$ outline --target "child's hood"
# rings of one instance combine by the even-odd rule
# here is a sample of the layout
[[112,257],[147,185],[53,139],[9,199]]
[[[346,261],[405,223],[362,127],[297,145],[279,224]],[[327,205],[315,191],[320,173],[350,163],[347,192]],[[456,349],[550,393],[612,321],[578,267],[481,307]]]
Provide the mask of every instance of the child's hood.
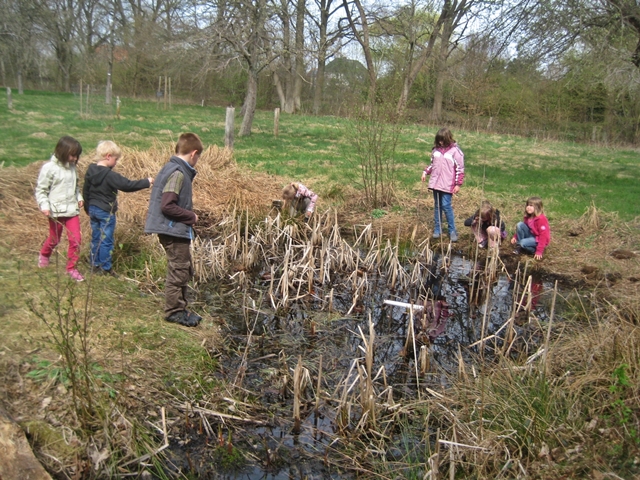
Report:
[[85,175],[85,181],[93,185],[98,185],[103,182],[106,177],[112,170],[108,167],[99,165],[94,163],[89,166]]

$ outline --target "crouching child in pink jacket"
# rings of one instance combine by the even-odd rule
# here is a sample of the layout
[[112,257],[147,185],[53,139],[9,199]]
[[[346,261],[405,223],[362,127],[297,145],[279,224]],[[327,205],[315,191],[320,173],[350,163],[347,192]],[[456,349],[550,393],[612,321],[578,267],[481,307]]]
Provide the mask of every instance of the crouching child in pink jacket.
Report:
[[304,213],[305,215],[305,222],[307,222],[315,210],[315,206],[318,199],[318,195],[300,183],[291,183],[282,190],[282,197],[290,208],[290,212],[291,216]]

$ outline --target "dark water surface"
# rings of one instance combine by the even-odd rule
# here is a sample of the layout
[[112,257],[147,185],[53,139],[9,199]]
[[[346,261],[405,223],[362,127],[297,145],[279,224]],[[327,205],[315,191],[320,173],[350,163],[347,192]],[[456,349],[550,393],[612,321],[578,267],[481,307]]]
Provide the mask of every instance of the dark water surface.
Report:
[[[334,446],[339,432],[337,420],[338,402],[346,387],[357,382],[354,365],[363,363],[363,337],[369,339],[369,317],[375,329],[375,354],[372,372],[379,392],[390,386],[394,402],[411,402],[425,394],[425,388],[441,390],[447,386],[451,375],[457,374],[461,357],[466,365],[473,365],[481,355],[486,362],[491,362],[496,349],[503,349],[506,329],[500,330],[514,312],[514,289],[522,289],[514,282],[515,274],[499,273],[478,301],[469,302],[471,285],[483,276],[483,267],[460,256],[453,256],[447,269],[442,269],[442,258],[436,258],[424,280],[409,291],[395,291],[388,286],[389,279],[381,275],[369,275],[367,292],[354,308],[353,293],[344,279],[297,300],[287,309],[274,310],[267,293],[269,283],[263,272],[257,271],[244,289],[222,284],[210,285],[205,296],[209,301],[212,314],[225,320],[225,351],[214,352],[220,363],[218,379],[235,386],[228,396],[239,402],[222,411],[220,405],[203,407],[227,414],[254,418],[256,422],[241,422],[208,416],[213,436],[203,429],[197,415],[180,431],[181,442],[173,442],[170,448],[171,470],[204,478],[270,479],[309,478],[349,478],[355,476],[347,468],[339,469],[334,465],[349,462],[341,457],[339,462],[327,461],[327,456],[344,455]],[[509,351],[510,355],[526,357],[535,353],[541,340],[539,323],[547,321],[553,290],[552,283],[532,278],[531,313],[521,312],[514,323],[516,338]],[[293,419],[292,372],[299,359],[308,372],[309,382],[302,396],[300,428],[296,430]],[[384,304],[384,300],[423,303],[426,296],[429,312],[426,328],[420,324],[421,312],[414,313],[414,333],[409,328],[412,318],[408,309]],[[419,374],[417,358],[421,345],[428,345],[430,364],[427,372]],[[378,454],[391,458],[403,455],[403,439],[391,439],[387,451]],[[323,369],[320,392],[316,391],[320,363]],[[328,307],[329,288],[334,288],[332,312]],[[478,343],[484,330],[484,339],[500,332],[485,342],[483,352]],[[233,462],[235,449],[241,453],[239,461]],[[350,427],[358,422],[355,414]]]

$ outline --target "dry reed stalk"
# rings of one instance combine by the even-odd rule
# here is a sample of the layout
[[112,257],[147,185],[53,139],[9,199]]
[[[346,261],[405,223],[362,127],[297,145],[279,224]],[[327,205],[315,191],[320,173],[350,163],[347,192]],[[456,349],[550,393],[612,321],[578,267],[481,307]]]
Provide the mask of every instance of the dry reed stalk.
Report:
[[[517,309],[516,313],[522,309],[528,313],[531,311],[532,299],[531,289],[532,283],[532,278],[533,277],[529,276],[523,288],[522,293],[518,301],[516,296],[517,305]],[[525,298],[528,298],[525,304]]]
[[294,384],[294,397],[293,410],[294,424],[293,431],[296,435],[300,433],[301,423],[300,413],[302,381],[302,360],[300,355],[297,364],[294,370],[293,378]]
[[369,314],[369,339],[367,340],[359,326],[358,327],[364,344],[365,356],[365,376],[366,374],[365,383],[364,411],[369,414],[370,422],[370,426],[375,429],[377,421],[376,406],[373,384],[373,377],[372,379],[374,357],[375,333],[375,329],[371,318],[371,314]]
[[549,374],[549,367],[551,355],[549,350],[550,348],[550,337],[554,318],[555,310],[556,299],[557,295],[558,282],[556,279],[554,286],[554,290],[550,315],[549,322],[545,338],[544,349],[544,374],[547,378]]
[[[455,460],[453,448],[449,448],[449,480],[455,480]],[[455,432],[455,425],[454,427],[453,426]]]
[[471,283],[470,287],[469,300],[469,304],[475,304],[476,301],[478,301],[480,288],[477,284],[477,279],[478,275],[476,275],[476,267],[478,263],[479,250],[479,246],[476,241],[475,248],[475,253],[470,273]]
[[435,448],[435,452],[430,456],[428,460],[429,470],[425,475],[425,480],[428,476],[429,480],[439,480],[439,467],[440,445],[440,429],[438,428],[436,435]]
[[319,407],[321,395],[322,375],[323,359],[323,355],[321,354],[318,361],[318,374],[316,392],[315,414],[318,415],[319,411]]
[[[515,341],[516,334],[514,326],[515,320],[517,313],[517,305],[515,301],[515,297],[511,297],[513,298],[512,302],[511,313],[509,318],[506,323],[508,324],[502,351],[503,356],[509,355],[511,348]],[[518,272],[516,272],[516,277],[515,281],[514,296],[518,288]]]
[[487,325],[487,319],[488,313],[490,309],[490,295],[486,294],[485,306],[483,314],[481,330],[480,353],[481,358],[481,362],[484,362],[484,355],[485,345],[484,347],[485,340],[485,336]]
[[[325,259],[327,255],[327,244],[324,237],[322,239],[322,244],[320,252],[319,281],[320,285],[325,285]],[[329,280],[327,277],[327,281]]]
[[463,380],[465,382],[463,383],[468,383],[468,378],[467,374],[464,360],[462,356],[460,343],[459,345],[458,343],[458,350],[457,354],[458,364],[458,378]]
[[415,328],[414,323],[414,319],[413,308],[409,309],[410,314],[410,318],[409,327],[411,337],[413,353],[414,361],[414,365],[416,380],[416,387],[418,394],[419,400],[421,396],[420,391],[419,366],[417,357],[418,353],[416,347]]
[[336,388],[336,392],[341,389],[342,391],[338,402],[336,420],[338,427],[342,430],[346,430],[351,422],[351,403],[348,399],[349,392],[358,380],[357,378],[350,386],[349,383],[349,378],[353,375],[354,370],[358,371],[358,359],[354,359],[349,370],[343,381],[340,382]]
[[430,368],[430,360],[429,355],[428,348],[425,344],[420,347],[420,372],[423,376]]
[[329,313],[333,313],[333,297],[334,291],[333,287],[330,291],[329,299],[328,308]]

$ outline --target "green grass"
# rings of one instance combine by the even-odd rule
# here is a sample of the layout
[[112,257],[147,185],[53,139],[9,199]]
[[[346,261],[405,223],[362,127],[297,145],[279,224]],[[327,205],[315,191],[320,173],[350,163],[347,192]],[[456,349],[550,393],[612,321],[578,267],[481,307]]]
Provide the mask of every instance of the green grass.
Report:
[[[636,202],[640,195],[640,152],[628,149],[619,149],[565,142],[554,142],[510,136],[453,131],[465,154],[466,166],[466,185],[482,189],[488,199],[500,194],[521,203],[530,195],[542,196],[549,217],[573,217],[581,215],[593,203],[602,211],[617,212],[622,220],[631,220],[637,216]],[[24,95],[13,94],[13,111],[7,111],[6,92],[0,94],[0,160],[7,165],[23,165],[49,157],[59,137],[68,134],[80,139],[86,153],[90,153],[100,139],[112,139],[122,146],[146,149],[156,142],[173,143],[182,131],[193,131],[199,134],[205,144],[223,145],[225,108],[194,105],[175,105],[167,111],[154,102],[123,98],[119,120],[115,114],[115,106],[104,106],[100,97],[93,97],[90,115],[80,116],[80,98],[71,94],[25,91]],[[359,169],[349,134],[348,120],[335,117],[316,117],[300,115],[281,115],[278,138],[273,135],[273,111],[257,111],[251,137],[235,138],[235,153],[237,161],[255,170],[306,182],[322,195],[335,190],[339,184],[359,185]],[[397,177],[401,191],[416,195],[425,191],[419,185],[421,171],[427,163],[436,127],[409,125],[404,128],[397,149]],[[237,116],[236,129],[243,120]],[[84,155],[83,162],[91,161]]]

